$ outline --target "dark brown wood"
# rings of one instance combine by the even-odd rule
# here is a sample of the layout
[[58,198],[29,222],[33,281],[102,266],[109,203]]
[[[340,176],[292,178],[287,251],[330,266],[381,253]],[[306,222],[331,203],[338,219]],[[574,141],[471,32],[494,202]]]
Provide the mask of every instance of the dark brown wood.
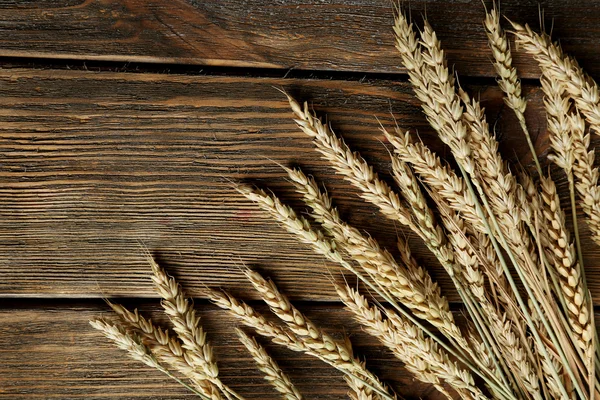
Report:
[[[381,216],[376,209],[358,198],[357,191],[343,181],[316,153],[309,138],[295,127],[285,98],[272,86],[283,87],[301,99],[309,99],[322,114],[388,179],[389,159],[375,116],[387,126],[393,125],[390,109],[404,128],[417,128],[422,139],[445,154],[426,123],[406,83],[386,81],[364,82],[180,76],[40,70],[4,70],[0,75],[0,295],[26,297],[154,296],[141,242],[196,296],[203,285],[224,286],[255,298],[239,270],[241,263],[257,266],[274,275],[288,294],[295,299],[336,300],[327,275],[340,269],[312,252],[234,190],[231,181],[245,180],[272,188],[301,212],[303,208],[278,164],[299,164],[329,187],[345,219],[371,233],[393,252],[397,234],[406,235],[406,230]],[[505,109],[498,88],[469,88],[479,93],[502,142],[504,153],[523,164],[528,164],[527,152],[513,115]],[[458,300],[447,278],[420,241],[409,235],[414,254],[428,268],[452,300]],[[540,92],[534,88],[525,88],[530,99],[530,127],[543,152],[545,145],[544,121],[540,107]],[[593,293],[599,293],[598,250],[584,231],[589,286]]]
[[[196,398],[184,388],[159,372],[130,359],[88,324],[88,320],[112,316],[101,301],[81,303],[73,302],[62,304],[3,306],[0,312],[0,399],[47,399],[51,398],[70,399],[169,399]],[[407,398],[442,399],[440,395],[430,387],[415,381],[399,362],[374,339],[363,332],[351,319],[351,315],[338,306],[312,305],[300,307],[311,319],[339,338],[346,332],[353,342],[357,354],[367,358],[369,368]],[[223,381],[248,399],[275,399],[280,398],[263,378],[233,331],[234,321],[224,312],[212,305],[201,304],[196,306],[202,318],[202,323],[214,348]],[[334,369],[311,357],[282,348],[259,338],[261,342],[289,375],[306,399],[344,399],[348,390],[341,374]],[[156,303],[125,302],[127,306],[140,306],[145,315],[163,323],[165,318]],[[259,306],[260,311],[269,312],[263,306]]]
[[[121,61],[290,69],[401,73],[400,60],[394,48],[391,27],[393,16],[392,2],[388,0],[349,0],[307,1],[289,0],[265,3],[261,0],[239,1],[235,0],[172,1],[168,0],[86,1],[61,0],[42,2],[3,2],[0,8],[3,23],[0,27],[0,56],[34,57]],[[419,23],[425,12],[447,48],[450,62],[462,76],[494,76],[482,24],[483,6],[479,0],[430,2],[420,0],[409,3],[415,21]],[[551,28],[566,50],[573,53],[592,74],[600,73],[600,35],[597,30],[600,2],[548,0],[541,3],[547,28]],[[502,1],[502,11],[510,18],[539,28],[539,1],[535,0]],[[538,77],[536,63],[528,57],[517,53],[515,60],[523,77]]]

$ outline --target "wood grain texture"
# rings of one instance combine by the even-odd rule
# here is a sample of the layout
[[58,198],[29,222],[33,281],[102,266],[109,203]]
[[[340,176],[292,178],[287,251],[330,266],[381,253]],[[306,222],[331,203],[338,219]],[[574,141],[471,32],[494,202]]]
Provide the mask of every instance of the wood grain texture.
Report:
[[[57,58],[269,68],[397,73],[404,72],[394,47],[391,29],[393,11],[390,0],[283,0],[266,3],[261,0],[176,0],[131,0],[121,1],[48,0],[42,1],[4,1],[0,3],[0,56]],[[450,62],[462,76],[494,76],[482,24],[483,8],[480,0],[417,0],[409,3],[416,22],[425,12],[443,41],[448,53]],[[539,27],[539,4],[545,11],[545,22],[568,52],[572,52],[592,74],[600,73],[600,35],[598,29],[600,1],[518,0],[502,3],[503,12],[511,19]],[[515,59],[523,77],[538,77],[538,68],[528,56],[518,54]]]
[[[314,149],[310,140],[294,126],[286,100],[273,86],[283,87],[299,98],[311,100],[319,112],[326,114],[336,129],[388,179],[389,159],[375,116],[388,126],[392,124],[390,109],[404,128],[417,128],[422,139],[445,155],[444,148],[436,141],[406,83],[387,81],[365,82],[181,76],[29,70],[0,70],[0,277],[0,295],[28,297],[154,296],[140,241],[196,296],[203,284],[245,290],[249,288],[238,268],[241,263],[259,266],[276,277],[285,291],[294,299],[336,300],[327,276],[340,270],[300,243],[234,190],[231,181],[245,180],[272,188],[302,212],[303,208],[277,163],[301,165],[329,187],[346,220],[367,231],[393,251],[397,234],[404,235],[408,232],[381,217],[375,208],[358,199],[357,192],[335,175]],[[512,114],[505,109],[498,88],[469,88],[479,93],[502,143],[504,153],[526,166],[527,150]],[[547,146],[539,90],[525,87],[530,103],[528,119],[542,153]],[[431,272],[452,300],[458,300],[447,278],[420,241],[408,235],[415,255]],[[600,293],[598,250],[584,230],[589,286],[593,293]],[[560,180],[561,193],[566,193],[564,180]]]
[[[183,387],[156,371],[130,359],[88,324],[89,319],[112,316],[101,301],[80,303],[33,305],[3,305],[0,310],[0,398],[5,399],[147,399],[151,400],[197,398]],[[400,393],[410,399],[425,398],[436,400],[443,398],[432,388],[416,381],[402,368],[402,364],[351,320],[351,314],[337,306],[309,306],[300,307],[312,320],[340,339],[345,331],[355,345],[355,352],[367,358],[370,368]],[[238,341],[233,329],[234,323],[224,312],[209,304],[197,304],[203,325],[214,348],[223,381],[248,399],[275,399],[280,398],[262,377],[244,348]],[[288,374],[306,399],[334,400],[346,398],[347,387],[340,373],[321,362],[299,353],[292,352],[260,339],[262,343]],[[164,317],[156,303],[129,302],[123,305],[139,308],[154,320],[164,323]],[[266,316],[269,310],[258,307]]]

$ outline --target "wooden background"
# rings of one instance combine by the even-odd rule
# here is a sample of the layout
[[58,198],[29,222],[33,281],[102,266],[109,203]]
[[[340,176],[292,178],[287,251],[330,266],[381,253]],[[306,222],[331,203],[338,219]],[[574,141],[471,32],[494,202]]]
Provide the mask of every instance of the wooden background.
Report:
[[[372,369],[407,398],[440,398],[432,389],[414,381],[393,357],[359,329],[337,302],[327,276],[340,270],[300,244],[231,188],[231,180],[245,180],[269,187],[296,206],[301,206],[277,163],[301,165],[330,188],[344,217],[393,249],[396,235],[407,235],[417,258],[428,267],[453,303],[458,299],[441,270],[417,239],[383,218],[320,160],[309,139],[295,128],[286,101],[274,87],[282,87],[301,100],[309,100],[356,149],[360,149],[387,179],[390,163],[375,117],[390,126],[392,111],[402,127],[417,129],[423,140],[445,154],[419,110],[393,45],[390,0],[279,0],[266,3],[261,0],[118,0],[0,1],[0,307],[0,398],[67,399],[178,399],[192,396],[177,384],[128,359],[88,326],[88,319],[109,315],[101,297],[110,297],[162,320],[139,242],[143,242],[194,297],[203,285],[224,287],[262,308],[237,268],[242,261],[270,275],[310,317],[338,335],[347,332]],[[526,166],[531,162],[513,116],[504,106],[495,80],[482,26],[483,10],[480,0],[410,1],[414,20],[426,14],[441,38],[462,85],[481,98],[507,157]],[[569,1],[542,1],[545,25],[593,76],[600,77],[600,1]],[[196,304],[220,362],[223,380],[250,399],[277,399],[233,336],[233,321],[201,297]],[[267,346],[308,399],[343,399],[347,390],[339,373],[302,355]],[[514,53],[529,104],[527,115],[540,154],[548,152],[536,64],[525,54]],[[506,16],[539,29],[538,0],[503,1]],[[587,274],[593,295],[600,296],[600,266],[597,247],[586,239]],[[564,195],[564,179],[553,169]]]

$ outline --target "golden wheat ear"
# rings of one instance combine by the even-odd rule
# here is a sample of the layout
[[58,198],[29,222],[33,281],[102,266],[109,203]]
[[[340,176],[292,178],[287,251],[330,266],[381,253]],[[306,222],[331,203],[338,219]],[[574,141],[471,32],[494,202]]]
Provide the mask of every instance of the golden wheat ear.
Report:
[[91,320],[90,325],[101,332],[119,348],[126,351],[131,358],[141,362],[148,366],[158,370],[176,381],[200,397],[205,400],[216,400],[216,397],[210,397],[184,382],[175,376],[160,363],[154,353],[143,342],[139,336],[130,333],[122,326],[102,320]]
[[235,329],[240,341],[246,348],[252,357],[261,372],[265,374],[264,379],[268,381],[282,396],[284,400],[303,400],[303,398],[288,376],[282,371],[277,363],[255,339],[239,329]]

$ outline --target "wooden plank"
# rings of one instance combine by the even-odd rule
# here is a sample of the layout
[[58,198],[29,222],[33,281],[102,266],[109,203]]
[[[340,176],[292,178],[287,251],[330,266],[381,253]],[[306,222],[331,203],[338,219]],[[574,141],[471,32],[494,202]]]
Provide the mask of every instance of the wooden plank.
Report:
[[[82,303],[31,305],[4,305],[0,311],[0,398],[5,399],[118,399],[169,399],[196,398],[183,387],[156,371],[128,358],[123,351],[117,349],[100,334],[88,325],[88,319],[111,316],[101,301]],[[352,321],[349,313],[336,306],[299,307],[314,321],[339,338],[345,332],[351,336],[357,354],[365,357],[371,369],[400,393],[410,398],[442,399],[434,389],[413,380],[402,364]],[[225,313],[212,305],[197,304],[208,337],[214,348],[223,381],[248,399],[275,399],[280,398],[258,372],[246,351],[239,343],[233,329],[234,323]],[[303,354],[296,353],[260,340],[307,399],[343,399],[348,389],[340,373],[328,366]],[[165,322],[157,304],[136,304],[155,321]],[[268,310],[259,307],[267,316]]]
[[[261,0],[240,1],[236,0],[171,1],[110,0],[77,2],[69,0],[60,0],[49,2],[3,2],[0,7],[3,18],[0,27],[0,56],[60,58],[83,60],[100,60],[291,69],[401,73],[400,60],[394,48],[391,27],[393,16],[392,6],[389,0],[347,0],[309,1],[287,0],[266,4]],[[450,64],[463,76],[495,76],[489,60],[490,56],[482,26],[483,8],[479,0],[458,1],[454,0],[435,1],[417,0],[409,3],[416,22],[424,12],[440,35],[449,54]],[[600,43],[597,29],[600,1],[570,2],[549,0],[542,3],[545,13],[545,21],[568,52],[572,52],[592,74],[600,73]],[[503,12],[511,19],[539,27],[538,0],[518,0],[502,3]],[[534,61],[519,53],[515,59],[523,77],[538,77],[538,71]]]
[[[361,82],[126,74],[46,70],[0,70],[0,277],[0,295],[25,297],[154,296],[147,265],[138,242],[143,242],[195,297],[204,283],[246,292],[249,287],[238,268],[242,262],[259,267],[276,277],[285,291],[294,299],[336,300],[327,276],[340,270],[304,246],[232,189],[231,180],[245,179],[272,188],[301,211],[301,204],[277,163],[299,164],[327,185],[346,219],[372,235],[394,252],[396,234],[407,235],[405,230],[380,216],[376,209],[359,199],[356,191],[334,174],[314,150],[310,140],[294,126],[285,98],[272,86],[283,87],[301,99],[310,99],[356,149],[360,149],[388,181],[389,159],[375,116],[388,126],[392,126],[391,109],[403,127],[417,128],[422,139],[444,153],[424,119],[406,83],[389,81]],[[505,153],[527,165],[527,148],[513,116],[504,107],[498,88],[471,87],[472,92],[480,92],[492,125],[496,127]],[[426,266],[452,300],[458,300],[447,278],[418,239],[408,235],[415,256]],[[546,142],[539,90],[528,86],[530,128],[544,152]],[[592,293],[600,292],[598,250],[584,230],[589,283]],[[567,193],[563,181],[560,193]]]

